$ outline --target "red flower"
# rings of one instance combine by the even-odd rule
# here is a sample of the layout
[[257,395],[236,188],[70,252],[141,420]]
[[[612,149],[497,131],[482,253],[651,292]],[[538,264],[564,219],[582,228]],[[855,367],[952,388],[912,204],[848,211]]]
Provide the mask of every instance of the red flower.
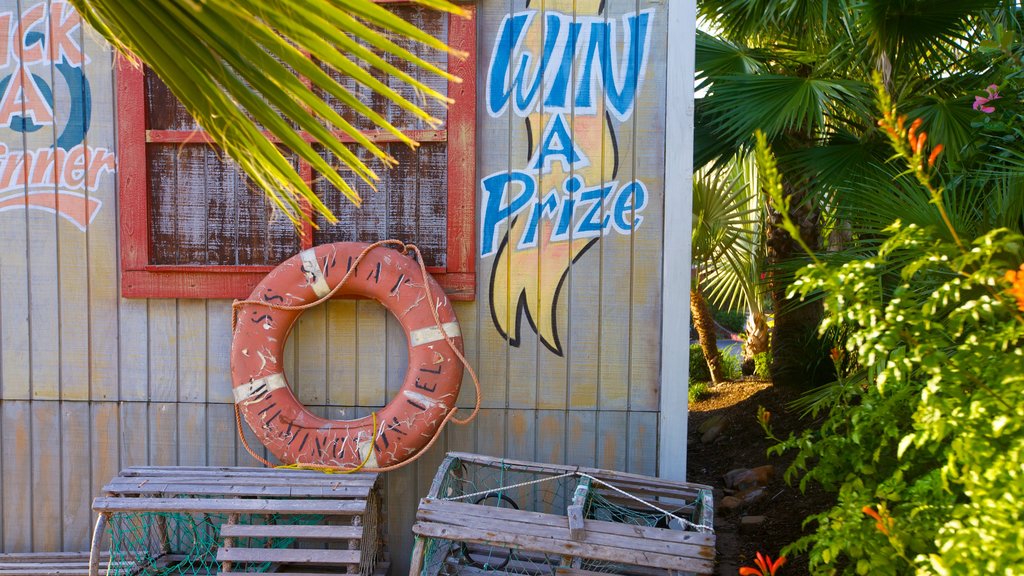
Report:
[[777,571],[786,561],[785,557],[781,556],[773,562],[770,556],[757,552],[755,562],[756,568],[747,566],[739,568],[739,576],[775,576]]

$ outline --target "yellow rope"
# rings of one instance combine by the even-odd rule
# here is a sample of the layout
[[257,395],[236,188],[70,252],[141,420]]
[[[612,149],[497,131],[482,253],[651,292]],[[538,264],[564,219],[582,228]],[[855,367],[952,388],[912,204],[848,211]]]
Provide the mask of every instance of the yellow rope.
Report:
[[363,461],[356,467],[349,469],[345,469],[338,467],[310,464],[302,464],[298,462],[291,464],[274,466],[274,468],[285,469],[308,470],[318,471],[329,474],[348,474],[356,472],[363,468],[369,462],[370,458],[373,453],[373,444],[372,442],[375,438],[377,427],[376,412],[371,413],[372,427],[371,443],[368,447],[367,454]]

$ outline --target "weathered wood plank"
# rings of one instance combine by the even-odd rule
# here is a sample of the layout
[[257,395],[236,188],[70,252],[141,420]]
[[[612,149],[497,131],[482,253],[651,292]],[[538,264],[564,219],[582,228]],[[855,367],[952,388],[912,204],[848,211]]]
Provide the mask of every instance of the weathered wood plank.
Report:
[[[508,521],[510,530],[530,530],[529,526],[534,526],[538,534],[543,533],[553,537],[568,536],[568,519],[564,516],[501,507],[483,506],[459,502],[426,498],[421,500],[416,518],[433,522],[459,521],[472,518],[488,521],[495,525],[501,526]],[[711,546],[716,542],[714,535],[701,532],[674,530],[588,519],[584,519],[584,530],[589,534],[602,534],[609,538],[616,537],[621,540],[636,539],[651,541],[654,551],[666,551],[677,545],[679,553],[693,552],[697,548]]]
[[300,549],[268,549],[246,548],[222,548],[217,549],[217,561],[295,563],[321,565],[348,564],[358,564],[360,560],[360,552],[356,550],[322,550]]
[[242,477],[271,478],[277,478],[298,481],[312,479],[328,482],[365,483],[373,484],[379,476],[374,473],[360,472],[347,474],[340,478],[326,475],[321,472],[313,470],[291,469],[271,469],[259,467],[239,466],[235,467],[195,466],[142,466],[130,466],[121,472],[124,477],[143,475],[185,477],[200,480],[204,478]]
[[83,450],[83,442],[89,439],[92,425],[89,404],[84,402],[62,402],[60,408],[60,433],[62,440],[59,452],[61,471],[60,481],[58,485],[61,495],[63,524],[62,531],[62,547],[67,550],[89,550],[93,517],[88,502],[92,496],[91,483],[92,447]]
[[548,473],[553,475],[577,471],[594,476],[628,490],[644,488],[662,490],[668,493],[686,494],[694,498],[701,489],[711,490],[709,486],[699,484],[661,479],[609,469],[602,469],[589,467],[525,461],[479,454],[457,452],[453,452],[449,455],[478,465],[495,467],[508,466],[527,471],[534,471]]
[[[56,400],[61,397],[61,275],[59,245],[58,211],[30,210],[27,206],[24,215],[27,225],[27,276],[29,284],[30,354],[32,393],[32,399]],[[33,184],[35,174],[39,168],[33,166],[30,175],[28,161],[24,162],[25,176],[19,183],[25,183],[25,194],[36,194],[57,205],[61,198],[58,194],[61,180],[65,180],[63,172],[57,173],[59,163],[57,154],[50,154],[57,146],[57,127],[67,125],[72,94],[67,90],[51,90],[51,119],[38,118],[38,129],[23,132],[25,156],[38,155],[36,162],[54,169],[54,179],[48,183]],[[34,51],[23,42],[12,42],[11,48],[17,51],[16,58],[24,67],[15,67],[12,72],[23,75],[22,82],[28,84],[31,75],[47,79],[53,78],[55,71],[49,58],[25,57]],[[39,7],[41,13],[36,28],[48,36],[51,29],[51,11],[44,6]],[[69,278],[78,275],[73,281],[81,282],[80,271],[68,271]],[[19,2],[18,9],[28,12],[30,8]],[[26,105],[28,98],[22,101],[22,106]]]
[[132,485],[113,482],[104,486],[102,491],[122,495],[151,495],[155,494],[166,495],[180,494],[214,496],[247,496],[297,498],[360,498],[365,499],[370,491],[365,487],[350,487],[326,488],[274,486],[240,486],[231,480],[225,479],[221,483],[208,485],[181,483],[164,483],[158,482]]
[[[207,465],[216,467],[223,466],[236,465],[236,451],[237,435],[234,408],[234,404],[211,404],[207,404],[207,443],[205,452]],[[211,388],[211,397],[213,394],[213,388]]]
[[149,389],[147,399],[153,402],[175,402],[178,398],[177,390],[178,374],[178,313],[176,300],[162,299],[148,300],[148,347],[149,368],[148,375]]
[[299,500],[191,498],[135,498],[99,497],[93,500],[93,509],[98,512],[167,512],[248,513],[309,514],[342,515],[362,514],[365,510],[366,502],[362,500],[329,500],[325,499]]
[[[207,405],[195,403],[179,403],[177,414],[177,463],[183,465],[202,465],[206,464],[207,438],[206,424],[207,420]],[[202,390],[205,392],[205,385]]]
[[657,472],[657,448],[658,444],[657,431],[657,412],[640,412],[634,411],[629,413],[628,434],[629,449],[626,470],[633,473],[654,476]]
[[5,400],[0,405],[3,417],[1,433],[0,456],[2,463],[2,483],[0,489],[2,495],[3,513],[0,517],[0,524],[3,540],[3,550],[10,552],[27,552],[33,549],[31,526],[33,513],[32,504],[33,487],[31,453],[32,449],[31,406],[30,402]]
[[302,538],[326,540],[358,540],[363,538],[363,528],[358,526],[308,525],[257,525],[223,524],[220,529],[220,537],[267,538]]
[[383,406],[387,403],[386,390],[386,355],[379,352],[387,349],[387,336],[386,332],[387,310],[374,301],[357,301],[356,306],[357,336],[358,340],[357,355],[354,359],[357,363],[356,373],[357,377],[356,394],[357,405],[367,407]]
[[177,302],[177,402],[207,402],[207,355],[208,306],[205,300],[183,299]]
[[509,410],[506,415],[507,421],[507,434],[505,448],[502,453],[511,458],[524,459],[533,459],[535,454],[536,410]]
[[146,404],[137,402],[121,402],[120,407],[120,461],[123,465],[148,464],[149,460],[149,453],[148,412]]
[[611,470],[621,470],[625,469],[627,453],[630,448],[626,431],[627,427],[627,412],[613,411],[604,410],[597,413],[597,444],[598,448],[597,465],[601,468]]
[[[118,333],[123,336],[119,338],[120,349],[119,399],[123,401],[146,401],[149,397],[149,314],[148,301],[120,298],[119,323]],[[141,463],[146,460],[133,461]]]
[[207,401],[213,403],[234,403],[230,373],[231,317],[231,302],[215,300],[207,302],[206,385],[207,383],[206,397]]
[[306,406],[326,404],[328,386],[327,375],[328,352],[327,341],[326,309],[323,305],[305,311],[300,315],[290,338],[294,346],[296,356],[294,369],[290,374],[289,379],[298,391],[297,398]]
[[[689,350],[688,339],[690,313],[688,304],[680,299],[665,299],[662,308],[662,331],[660,365],[660,380],[659,475],[674,479],[686,478]],[[695,32],[695,23],[691,17],[696,2],[687,0],[666,8],[670,42],[667,50],[666,67],[679,72],[668,77],[665,94],[680,98],[683,105],[667,107],[665,119],[666,132],[665,151],[693,150],[693,83],[687,81],[694,72],[694,61],[690,48]],[[665,169],[666,187],[664,197],[664,245],[680,247],[682,253],[680,258],[663,258],[663,289],[676,294],[689,294],[691,269],[690,250],[692,219],[692,155],[684,155],[676,162],[667,163]]]
[[[327,366],[327,403],[334,406],[349,407],[356,405],[358,359],[357,350],[359,339],[357,333],[356,302],[351,300],[332,300],[326,304],[327,326],[327,348],[329,352],[325,359]],[[346,418],[352,418],[349,413]]]
[[567,413],[566,430],[566,454],[565,463],[571,465],[581,465],[592,466],[596,465],[596,411],[578,411],[574,410]]
[[[632,254],[634,272],[631,278],[630,380],[629,405],[632,410],[655,411],[659,409],[659,391],[661,371],[661,319],[663,291],[661,266],[655,265],[662,259],[686,259],[690,252],[682,244],[665,243],[664,222],[664,209],[666,198],[666,154],[674,154],[673,162],[685,163],[678,151],[691,149],[666,147],[666,102],[675,101],[692,103],[692,97],[665,91],[669,78],[678,75],[678,70],[667,69],[668,10],[686,7],[649,0],[637,0],[634,9],[652,10],[650,55],[644,80],[638,92],[634,115],[636,152],[634,156],[635,176],[644,183],[648,191],[646,207],[634,217],[643,217],[643,222],[634,233]],[[681,154],[689,159],[693,155]]]
[[[32,506],[33,521],[21,527],[22,530],[30,529],[32,533],[32,549],[37,550],[62,550],[63,523],[62,510],[62,450],[59,403],[48,401],[34,401],[30,403],[31,417],[31,453],[32,491],[21,495],[23,498],[30,494]],[[33,519],[50,518],[55,522],[41,522]]]
[[[415,520],[417,490],[416,483],[416,466],[412,465],[390,472],[383,477],[388,497],[386,502],[387,510],[383,519],[387,526],[387,531],[389,539],[388,544],[396,550],[411,550],[413,537],[408,528]],[[409,567],[408,555],[402,554],[406,558],[398,557],[393,558],[395,570],[399,573],[408,573]]]
[[152,403],[148,405],[148,422],[149,446],[148,463],[156,465],[170,466],[178,464],[178,433],[177,416],[179,405],[175,403]]
[[[92,475],[91,489],[86,501],[86,509],[89,510],[89,498],[99,494],[104,483],[115,475],[120,468],[120,415],[117,403],[113,402],[94,402],[89,405],[92,413],[92,423],[89,431],[90,451]],[[95,520],[90,510],[88,515],[91,521]],[[91,534],[88,529],[85,534]]]
[[[575,542],[571,540],[536,536],[530,533],[513,533],[497,526],[489,530],[474,527],[470,528],[448,524],[418,522],[412,529],[417,535],[516,548],[523,548],[552,554],[581,556],[598,560],[620,563],[652,566],[672,570],[686,570],[710,573],[714,565],[713,560],[691,558],[602,544],[598,545],[588,542]],[[616,540],[620,545],[624,544],[623,539]]]
[[[115,183],[116,175],[112,173],[101,174],[95,182],[87,172],[86,185],[94,189],[86,196],[104,203],[89,226],[83,241],[87,247],[89,327],[88,331],[90,392],[93,400],[117,400],[119,381],[118,349],[119,345],[118,316],[119,289],[118,284],[118,220]],[[115,128],[116,108],[114,98],[112,51],[107,43],[86,27],[81,26],[83,43],[88,60],[82,67],[90,83],[92,102],[91,125],[84,142],[89,147],[111,153],[116,149]]]

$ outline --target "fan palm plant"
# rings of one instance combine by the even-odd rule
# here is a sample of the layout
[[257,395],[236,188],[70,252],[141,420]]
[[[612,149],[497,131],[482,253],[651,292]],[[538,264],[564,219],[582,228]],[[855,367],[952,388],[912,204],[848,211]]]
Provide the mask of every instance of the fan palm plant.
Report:
[[[876,127],[870,76],[878,70],[901,110],[928,122],[932,140],[945,143],[948,162],[972,154],[971,93],[988,83],[998,60],[978,53],[977,46],[988,28],[1013,20],[1017,4],[1006,0],[872,0],[844,1],[698,0],[700,14],[719,34],[698,34],[697,47],[698,81],[707,93],[697,104],[697,167],[750,148],[755,129],[767,134],[785,176],[784,187],[803,243],[815,250],[823,249],[828,226],[860,241],[872,237],[858,222],[860,215],[846,208],[859,191],[870,187],[880,196],[892,190],[893,170],[886,164],[890,152]],[[780,214],[769,210],[767,250],[776,322],[773,335],[773,376],[777,383],[808,383],[807,350],[815,341],[815,329],[822,315],[817,303],[801,304],[787,299],[784,269],[799,268],[791,262],[803,252],[796,241],[780,229]],[[892,209],[896,204],[883,200],[868,212]]]
[[[371,67],[388,77],[407,83],[421,96],[449,103],[450,99],[390,62],[400,61],[453,81],[455,77],[395,42],[397,38],[411,39],[435,50],[451,50],[443,43],[371,0],[152,0],[137,3],[120,0],[70,0],[82,17],[120,52],[151,68],[223,151],[234,160],[294,223],[305,217],[300,204],[304,200],[331,222],[336,219],[299,175],[278,146],[290,149],[355,203],[361,202],[356,190],[313,148],[316,143],[332,153],[359,179],[373,186],[379,175],[343,143],[347,140],[363,147],[384,166],[394,165],[394,159],[353,126],[352,122],[331,108],[319,94],[329,95],[378,128],[414,148],[417,144],[335,79],[340,76],[349,78],[431,126],[440,122],[366,69]],[[417,0],[419,4],[464,16],[464,10],[446,0]],[[315,143],[307,142],[302,133],[310,135]]]
[[[693,277],[691,284],[691,312],[700,343],[715,384],[722,379],[720,354],[717,348],[715,326],[708,304],[708,299],[718,307],[732,309],[740,305],[751,311],[755,328],[766,327],[758,277],[761,241],[761,210],[757,198],[756,170],[752,159],[736,158],[718,167],[701,170],[694,174],[692,247]],[[766,340],[762,333],[755,332],[753,343]]]

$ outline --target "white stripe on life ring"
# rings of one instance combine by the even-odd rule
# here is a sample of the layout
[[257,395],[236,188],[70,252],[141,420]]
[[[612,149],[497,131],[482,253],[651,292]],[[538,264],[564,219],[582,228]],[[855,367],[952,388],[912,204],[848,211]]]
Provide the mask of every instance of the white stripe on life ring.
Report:
[[303,264],[303,270],[307,280],[312,287],[316,295],[321,298],[330,292],[330,287],[326,280],[322,269],[318,260],[314,249],[310,248],[301,252],[300,257]]
[[461,333],[459,325],[457,321],[442,324],[443,332],[435,325],[411,331],[409,335],[410,345],[414,347],[445,339],[445,333],[449,338],[460,337]]
[[276,373],[256,380],[239,385],[233,389],[233,393],[236,404],[240,404],[254,396],[262,396],[271,392],[277,389],[287,387],[287,382],[283,373]]

